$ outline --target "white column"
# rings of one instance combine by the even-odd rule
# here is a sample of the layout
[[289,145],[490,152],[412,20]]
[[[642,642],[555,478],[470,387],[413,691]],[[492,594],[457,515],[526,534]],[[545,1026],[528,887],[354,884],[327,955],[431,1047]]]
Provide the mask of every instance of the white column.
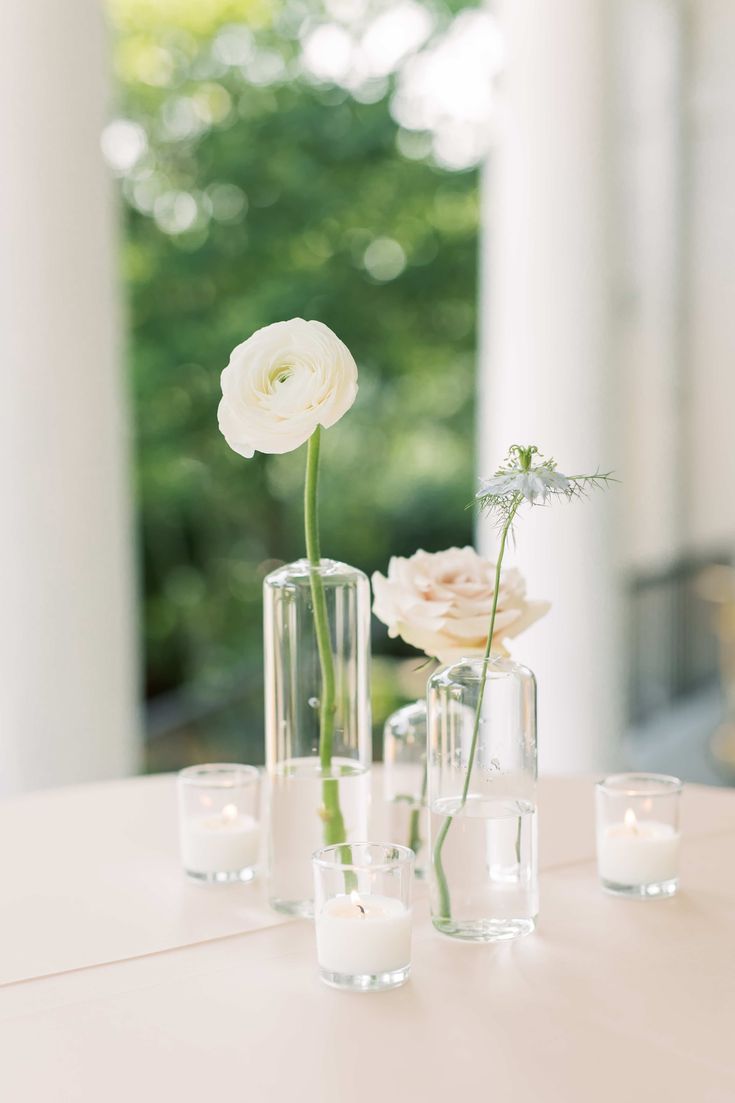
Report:
[[686,439],[688,324],[688,221],[686,115],[684,101],[686,78],[684,59],[687,31],[682,5],[675,0],[618,0],[615,9],[615,152],[617,297],[616,367],[620,378],[621,408],[625,410],[624,449],[619,476],[625,482],[625,562],[640,570],[660,570],[681,557],[689,518],[688,473],[691,466]]
[[691,149],[690,198],[691,236],[690,257],[689,376],[687,400],[688,486],[691,505],[688,550],[698,554],[735,548],[735,517],[729,489],[735,479],[735,450],[732,443],[735,405],[735,307],[735,64],[735,5],[724,0],[698,0],[690,8],[690,96],[688,101]]
[[[494,8],[507,41],[508,58],[502,86],[503,133],[492,153],[484,184],[483,327],[478,437],[480,474],[490,473],[511,443],[535,443],[570,474],[619,465],[615,384],[610,345],[611,264],[608,237],[609,185],[608,61],[603,0],[501,0]],[[545,772],[599,771],[617,765],[623,725],[621,621],[623,594],[619,569],[616,516],[624,490],[617,488],[594,494],[589,501],[526,511],[518,525],[518,551],[508,556],[526,572],[530,595],[552,601],[552,612],[513,647],[513,655],[530,666],[538,677],[540,761]],[[479,537],[487,550],[495,550],[495,537],[485,523]]]
[[0,357],[3,374],[0,499],[4,524],[0,552],[0,793],[120,775],[136,769],[138,748],[133,637],[134,618],[125,408],[114,275],[114,224],[110,185],[101,160],[99,139],[107,102],[106,41],[100,5],[96,0],[4,0],[0,14]]

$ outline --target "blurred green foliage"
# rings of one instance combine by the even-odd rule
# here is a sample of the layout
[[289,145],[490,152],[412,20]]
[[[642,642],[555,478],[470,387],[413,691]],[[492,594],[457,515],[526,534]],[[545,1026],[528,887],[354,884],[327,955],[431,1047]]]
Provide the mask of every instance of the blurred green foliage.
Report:
[[[219,376],[232,348],[264,324],[297,315],[323,320],[348,344],[359,364],[360,392],[353,410],[324,438],[321,495],[322,542],[325,553],[370,571],[385,569],[389,556],[470,541],[472,516],[464,509],[472,488],[475,300],[478,206],[476,173],[443,171],[427,157],[407,157],[390,110],[391,79],[364,103],[334,85],[311,81],[297,72],[299,26],[321,6],[295,0],[242,2],[182,0],[111,0],[119,81],[118,165],[125,205],[124,272],[128,292],[129,344],[135,412],[138,497],[145,594],[144,615],[147,693],[151,698],[185,685],[214,696],[243,671],[259,672],[261,660],[261,581],[274,564],[303,554],[301,498],[305,452],[245,460],[230,451],[216,428]],[[375,650],[407,654],[375,623]],[[381,689],[386,711],[392,694]]]

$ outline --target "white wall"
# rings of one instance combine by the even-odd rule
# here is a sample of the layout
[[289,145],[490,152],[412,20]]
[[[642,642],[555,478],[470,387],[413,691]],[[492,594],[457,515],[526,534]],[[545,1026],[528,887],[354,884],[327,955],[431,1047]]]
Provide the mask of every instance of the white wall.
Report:
[[115,287],[115,237],[110,185],[101,161],[99,139],[108,97],[107,51],[99,4],[93,0],[67,4],[52,0],[6,0],[0,11],[0,240],[0,358],[3,374],[0,501],[4,523],[0,551],[0,793],[124,774],[136,769],[138,754],[131,534],[128,488],[127,432]]
[[687,499],[682,487],[686,465],[686,258],[687,150],[683,115],[685,74],[683,70],[686,29],[676,0],[620,0],[615,11],[612,62],[613,110],[613,264],[613,356],[620,389],[620,473],[625,503],[623,514],[623,559],[629,569],[658,570],[683,554],[687,521]]

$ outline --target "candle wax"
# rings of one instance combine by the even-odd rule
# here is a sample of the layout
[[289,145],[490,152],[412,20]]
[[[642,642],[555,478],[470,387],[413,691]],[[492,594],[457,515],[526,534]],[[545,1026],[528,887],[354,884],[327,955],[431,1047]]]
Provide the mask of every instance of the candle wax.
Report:
[[360,894],[356,901],[348,895],[335,896],[327,901],[315,920],[318,958],[321,968],[328,972],[352,976],[380,974],[404,969],[410,963],[411,913],[399,899],[375,894]]
[[181,820],[181,849],[184,868],[192,873],[209,874],[236,872],[253,867],[257,864],[260,834],[258,822],[251,816],[237,814],[233,816],[208,815]]
[[678,861],[681,835],[670,825],[656,821],[643,820],[634,822],[634,827],[626,823],[610,824],[603,832],[598,844],[598,864],[600,877],[605,881],[622,886],[634,886],[661,883],[675,879],[678,874]]

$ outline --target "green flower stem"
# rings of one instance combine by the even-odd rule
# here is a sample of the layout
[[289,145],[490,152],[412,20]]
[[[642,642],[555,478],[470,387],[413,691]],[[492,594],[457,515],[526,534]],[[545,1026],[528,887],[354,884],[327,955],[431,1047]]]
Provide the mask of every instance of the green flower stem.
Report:
[[335,698],[335,674],[325,592],[319,569],[321,560],[318,520],[318,472],[321,430],[318,425],[308,442],[306,468],[304,506],[306,550],[311,569],[310,579],[315,629],[322,679],[319,710],[319,747],[320,765],[323,773],[322,790],[323,805],[320,814],[323,818],[325,846],[344,842],[346,835],[343,816],[340,808],[338,780],[327,776],[331,772],[336,703]]
[[494,593],[487,641],[484,653],[479,691],[474,720],[472,740],[460,804],[454,812],[446,816],[438,834],[434,848],[433,861],[439,897],[440,919],[451,919],[451,902],[448,885],[442,862],[442,850],[454,817],[466,804],[476,754],[480,723],[485,690],[487,669],[489,664],[499,596],[501,569],[508,535],[517,511],[523,499],[521,494],[516,493],[502,529],[495,574]]
[[408,847],[413,850],[417,856],[423,841],[421,836],[420,825],[420,817],[426,803],[427,777],[428,770],[426,760],[423,767],[422,781],[418,805],[413,808],[410,815]]

